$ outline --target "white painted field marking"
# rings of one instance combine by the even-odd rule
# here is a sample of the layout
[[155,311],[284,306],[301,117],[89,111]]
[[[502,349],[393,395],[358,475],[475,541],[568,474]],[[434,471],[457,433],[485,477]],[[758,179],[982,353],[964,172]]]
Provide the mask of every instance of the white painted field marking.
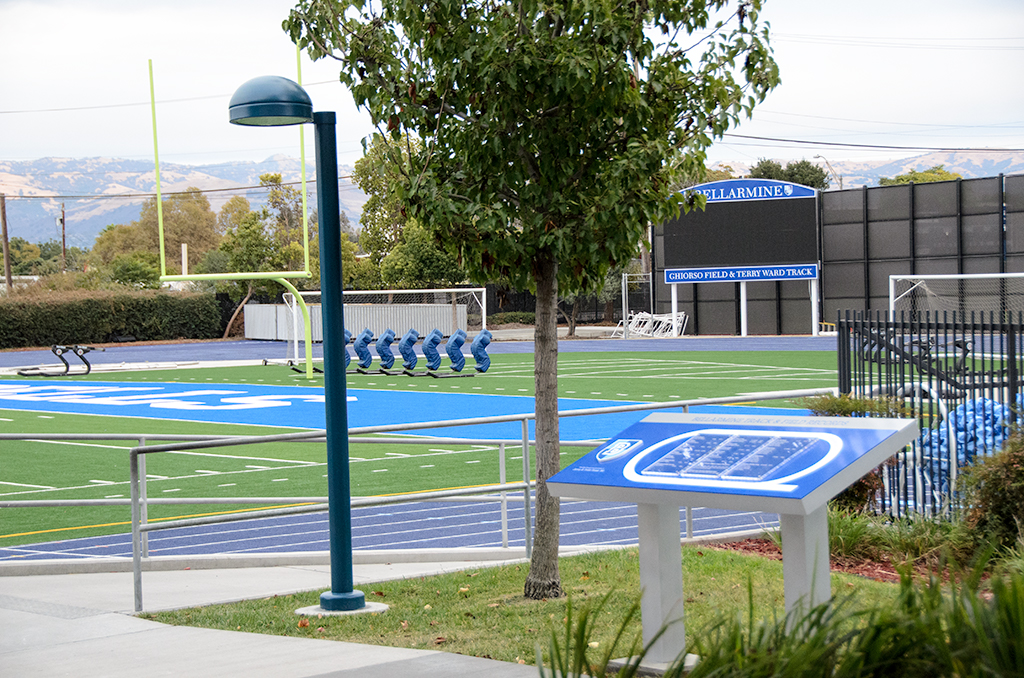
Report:
[[469,464],[474,464],[481,463],[481,461],[479,460],[469,460],[464,463]]
[[288,478],[280,478],[276,479],[272,479],[271,482],[285,482],[289,480]]
[[164,493],[170,493],[177,492],[181,491],[180,488],[176,488],[172,489],[167,489],[161,491]]
[[221,473],[218,471],[209,470],[201,469],[196,469],[195,472],[196,474],[211,475],[218,475]]
[[388,469],[375,469],[370,471],[373,473],[384,472],[386,472],[388,471]]
[[237,460],[264,461],[291,464],[298,464],[317,465],[321,462],[315,462],[299,460],[290,460],[265,457],[236,455],[183,451],[171,451],[166,454],[210,457]]
[[109,449],[127,450],[131,449],[131,446],[108,445],[70,441],[44,440],[37,440],[33,439],[29,441],[31,442],[61,445],[65,445],[81,447],[87,447]]
[[110,485],[117,484],[113,481],[103,480],[92,480],[88,481],[93,484],[104,485]]
[[224,483],[226,484],[221,484],[217,486],[219,487],[229,487],[236,486],[236,483]]
[[245,468],[260,470],[266,470],[272,468],[270,467],[258,465],[246,465]]
[[421,465],[420,468],[432,468],[436,466],[432,464],[431,464],[427,465]]
[[51,486],[18,483],[6,481],[0,481],[0,485],[9,485],[19,487],[33,488],[44,489],[56,489]]

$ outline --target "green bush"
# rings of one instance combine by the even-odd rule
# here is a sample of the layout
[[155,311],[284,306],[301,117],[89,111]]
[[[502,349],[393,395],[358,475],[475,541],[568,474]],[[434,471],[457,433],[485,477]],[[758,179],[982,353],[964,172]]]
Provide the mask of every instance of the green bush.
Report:
[[44,346],[55,344],[92,344],[108,342],[115,335],[130,335],[141,341],[179,339],[206,339],[219,337],[222,331],[218,306],[212,295],[167,293],[158,291],[142,292],[75,291],[23,297],[15,296],[0,300],[0,348]]
[[988,457],[977,457],[961,476],[964,512],[968,526],[980,537],[995,540],[999,546],[1009,549],[1015,548],[1024,528],[1024,435],[1019,430],[1010,436],[998,452]]
[[531,312],[525,312],[515,311],[513,312],[501,312],[490,315],[487,317],[488,325],[494,326],[508,324],[516,324],[533,325],[535,322],[535,314]]

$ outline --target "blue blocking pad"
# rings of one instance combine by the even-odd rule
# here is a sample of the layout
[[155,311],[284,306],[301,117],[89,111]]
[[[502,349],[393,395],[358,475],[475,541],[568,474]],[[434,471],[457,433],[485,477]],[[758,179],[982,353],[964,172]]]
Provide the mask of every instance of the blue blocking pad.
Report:
[[485,349],[492,340],[492,336],[491,332],[485,329],[476,335],[471,344],[471,353],[476,363],[475,368],[477,371],[482,373],[487,371],[490,365],[491,360]]
[[467,337],[466,331],[458,328],[450,337],[446,345],[446,351],[451,363],[450,368],[456,372],[460,372],[465,366],[465,358],[462,353],[461,349]]
[[428,370],[437,370],[441,362],[441,357],[437,348],[443,339],[443,336],[440,330],[434,329],[428,334],[423,343],[423,351],[427,364]]
[[355,339],[353,346],[355,352],[359,359],[358,366],[364,369],[369,367],[372,361],[372,355],[368,349],[368,345],[373,342],[373,332],[367,328]]
[[418,332],[414,329],[410,329],[402,338],[399,342],[399,351],[403,359],[403,368],[410,370],[414,370],[418,361],[418,357],[415,352],[414,347],[419,338]]
[[395,339],[395,332],[389,328],[379,337],[376,343],[376,347],[381,369],[390,369],[394,363],[395,358],[390,347]]

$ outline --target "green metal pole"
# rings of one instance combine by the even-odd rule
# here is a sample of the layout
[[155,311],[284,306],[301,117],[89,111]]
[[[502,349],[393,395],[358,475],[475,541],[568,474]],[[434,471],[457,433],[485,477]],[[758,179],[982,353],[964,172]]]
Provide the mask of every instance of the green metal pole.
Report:
[[346,379],[344,356],[343,290],[336,134],[336,117],[334,112],[313,113],[316,135],[316,165],[318,212],[320,223],[320,251],[328,476],[330,556],[331,564],[331,591],[321,594],[320,607],[331,611],[350,611],[365,607],[364,593],[353,590],[352,549]]
[[150,58],[149,67],[151,106],[154,150],[156,193],[159,251],[160,255],[160,270],[161,276],[166,275],[166,266],[164,240],[161,185],[160,169],[158,149],[155,92],[152,61]]
[[311,322],[308,307],[296,288],[288,281],[282,278],[278,278],[274,280],[285,287],[293,296],[301,311],[303,318],[305,337],[305,370],[307,379],[313,379],[314,375],[312,361],[312,341]]

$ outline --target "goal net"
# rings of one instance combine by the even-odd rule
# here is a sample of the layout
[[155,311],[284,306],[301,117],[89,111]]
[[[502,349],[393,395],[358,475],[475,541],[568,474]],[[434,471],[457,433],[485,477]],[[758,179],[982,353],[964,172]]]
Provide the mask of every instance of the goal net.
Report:
[[920,275],[895,275],[889,277],[890,289],[889,309],[891,313],[908,312],[912,313],[949,311],[962,314],[979,313],[993,313],[999,318],[1010,312],[1016,313],[1024,310],[1024,273],[1004,274]]
[[[448,288],[417,290],[367,290],[345,291],[343,295],[345,328],[355,335],[368,328],[377,337],[391,328],[399,338],[411,329],[417,330],[421,337],[438,328],[446,338],[459,329],[470,332],[486,329],[486,288]],[[289,335],[289,360],[300,355],[299,343],[304,340],[304,326],[301,311],[292,293],[285,293],[284,299],[291,324]],[[313,342],[322,342],[322,309],[320,291],[299,291],[309,310]]]

